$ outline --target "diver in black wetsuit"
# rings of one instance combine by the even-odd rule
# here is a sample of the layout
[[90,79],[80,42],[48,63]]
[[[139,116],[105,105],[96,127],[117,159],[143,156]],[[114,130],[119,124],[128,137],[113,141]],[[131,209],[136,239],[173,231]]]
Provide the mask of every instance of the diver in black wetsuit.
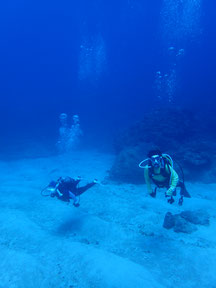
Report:
[[61,177],[56,181],[52,181],[49,185],[48,187],[52,189],[52,193],[49,195],[52,197],[56,197],[60,200],[67,202],[70,202],[71,198],[73,201],[73,205],[76,207],[80,206],[79,201],[79,196],[85,192],[87,190],[99,182],[95,179],[93,182],[86,184],[87,185],[81,187],[77,187],[81,179],[79,176],[77,179],[70,178],[72,177],[67,177],[63,178]]

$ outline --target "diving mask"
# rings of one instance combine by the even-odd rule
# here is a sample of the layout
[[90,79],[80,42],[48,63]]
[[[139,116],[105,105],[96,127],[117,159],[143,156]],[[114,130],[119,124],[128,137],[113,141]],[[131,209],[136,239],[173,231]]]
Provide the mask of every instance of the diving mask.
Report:
[[160,155],[152,155],[150,159],[153,167],[158,168],[161,166],[161,162],[162,158]]

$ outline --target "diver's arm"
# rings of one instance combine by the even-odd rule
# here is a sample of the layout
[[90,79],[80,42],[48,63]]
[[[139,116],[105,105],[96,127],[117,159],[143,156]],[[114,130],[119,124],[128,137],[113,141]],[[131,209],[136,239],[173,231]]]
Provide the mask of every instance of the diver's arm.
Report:
[[151,194],[152,194],[152,190],[151,183],[149,175],[149,171],[148,168],[145,168],[144,171],[144,176],[147,187],[148,193]]
[[55,188],[55,192],[54,193],[59,195],[59,197],[63,196],[63,195],[58,188],[59,188],[59,183],[58,183]]
[[63,195],[56,187],[50,195],[52,197],[57,197],[55,196],[59,197],[62,197]]
[[74,202],[73,203],[74,206],[77,207],[79,206],[79,200],[73,192],[69,191],[69,196],[71,200],[72,198]]
[[56,194],[60,195],[58,196],[60,197],[64,195],[58,190],[60,189],[55,189]]
[[70,190],[69,192],[69,196],[71,200],[72,198],[75,202],[77,199],[77,198],[74,193],[73,194]]
[[169,168],[166,166],[166,171],[168,172],[169,169],[170,171],[171,175],[170,178],[171,176],[170,182],[170,186],[166,193],[167,196],[172,196],[172,195],[176,188],[179,181],[179,179],[178,175],[174,169],[170,166],[169,167]]

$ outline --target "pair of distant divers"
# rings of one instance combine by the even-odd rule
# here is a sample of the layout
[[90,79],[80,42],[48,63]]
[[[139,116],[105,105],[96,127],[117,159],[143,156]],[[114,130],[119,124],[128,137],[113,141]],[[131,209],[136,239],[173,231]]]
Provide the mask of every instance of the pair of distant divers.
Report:
[[[139,167],[144,169],[144,175],[145,181],[147,185],[147,189],[150,196],[154,198],[156,197],[157,188],[166,188],[165,197],[169,198],[168,199],[168,203],[172,204],[174,200],[173,196],[176,196],[176,191],[177,187],[180,187],[180,197],[178,202],[179,206],[183,204],[183,198],[185,197],[189,198],[191,197],[185,187],[184,180],[184,175],[182,180],[180,180],[179,176],[173,167],[173,161],[171,157],[167,154],[162,154],[159,149],[155,149],[148,152],[148,158],[139,163]],[[85,186],[79,187],[79,182],[81,181],[81,177],[74,179],[70,177],[66,177],[64,178],[60,177],[57,181],[53,181],[41,191],[42,196],[46,196],[57,197],[57,199],[67,202],[73,201],[73,205],[77,208],[80,204],[80,195],[99,182],[96,179],[90,183],[86,184]],[[151,185],[152,181],[155,185],[155,187],[153,190]]]

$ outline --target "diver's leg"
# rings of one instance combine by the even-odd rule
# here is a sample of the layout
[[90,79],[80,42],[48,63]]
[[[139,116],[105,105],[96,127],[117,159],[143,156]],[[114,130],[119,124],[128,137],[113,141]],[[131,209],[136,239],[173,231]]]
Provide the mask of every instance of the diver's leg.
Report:
[[76,196],[78,196],[82,194],[97,183],[93,182],[90,182],[92,183],[89,183],[82,187],[76,188],[76,193],[75,191]]

